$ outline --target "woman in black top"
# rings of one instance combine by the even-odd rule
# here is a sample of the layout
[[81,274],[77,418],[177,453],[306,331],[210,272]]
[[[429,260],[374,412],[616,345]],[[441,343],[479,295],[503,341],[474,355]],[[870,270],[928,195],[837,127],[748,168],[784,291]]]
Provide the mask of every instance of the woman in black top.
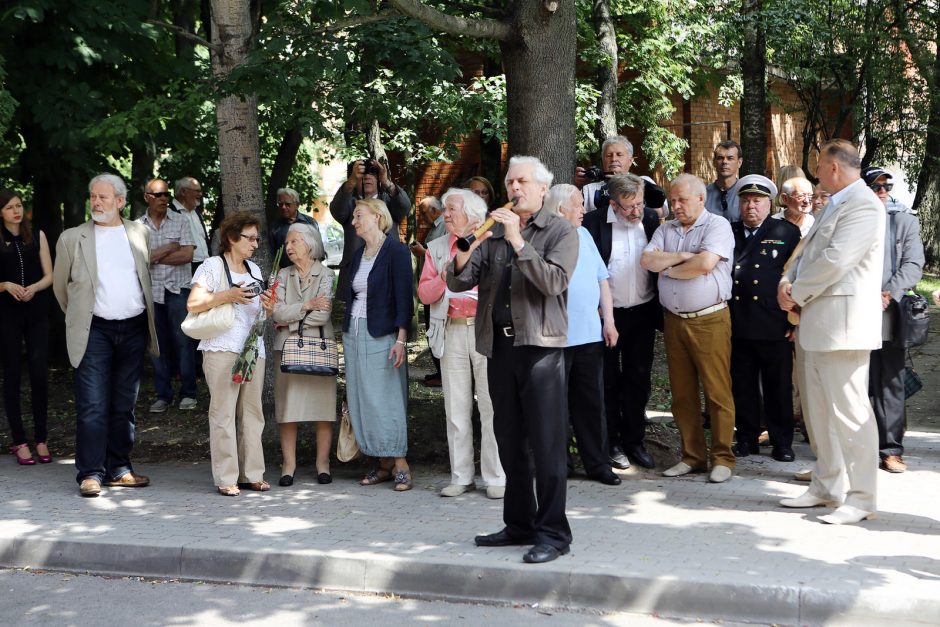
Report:
[[39,463],[52,462],[46,442],[47,432],[48,381],[47,376],[48,346],[48,304],[45,290],[52,284],[53,269],[48,243],[44,234],[40,231],[33,233],[20,198],[14,191],[0,189],[0,211],[2,216],[0,259],[0,344],[4,373],[3,390],[5,409],[14,444],[11,449],[20,465],[32,465],[36,463],[28,444],[22,420],[20,396],[20,378],[22,345],[25,338],[30,379],[34,435]]

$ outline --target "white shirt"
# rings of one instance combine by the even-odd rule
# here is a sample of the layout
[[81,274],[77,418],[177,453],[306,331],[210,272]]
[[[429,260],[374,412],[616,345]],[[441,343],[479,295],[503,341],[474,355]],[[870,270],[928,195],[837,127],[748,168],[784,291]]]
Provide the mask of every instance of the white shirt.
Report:
[[145,311],[146,305],[131,247],[123,224],[116,226],[110,227],[95,225],[96,266],[98,274],[95,295],[94,315],[107,320],[122,320],[132,318]]
[[204,229],[204,225],[200,224],[201,219],[195,210],[191,211],[187,209],[174,198],[173,203],[180,213],[189,222],[192,237],[195,242],[195,247],[193,253],[193,263],[202,263],[209,255]]
[[368,276],[374,264],[375,257],[368,258],[364,254],[356,274],[353,278],[351,285],[354,296],[351,313],[352,318],[367,318],[367,286]]
[[[253,325],[261,310],[260,297],[251,298],[248,304],[235,304],[235,319],[233,327],[226,333],[215,338],[200,340],[197,350],[241,353]],[[210,292],[229,289],[228,284],[221,261],[221,257],[211,257],[198,267],[191,284],[201,286]],[[233,285],[241,282],[245,287],[257,282],[251,275],[260,279],[262,275],[259,267],[251,261],[245,260],[252,274],[231,271]],[[258,341],[258,359],[265,359],[265,347],[262,335]]]
[[[811,228],[815,221],[815,217],[811,214],[805,214],[802,224],[799,226],[801,233],[801,237],[805,237]],[[771,217],[775,219],[785,219],[785,208]]]
[[640,266],[640,261],[644,248],[648,243],[641,220],[634,225],[628,225],[618,219],[611,206],[607,208],[607,221],[611,226],[612,231],[611,254],[608,262],[609,282],[615,308],[627,308],[636,306],[652,300],[655,295],[649,273]]
[[582,193],[585,209],[585,213],[595,210],[597,207],[594,201],[596,191],[602,188],[606,183],[606,181],[597,181],[586,184],[582,189]]

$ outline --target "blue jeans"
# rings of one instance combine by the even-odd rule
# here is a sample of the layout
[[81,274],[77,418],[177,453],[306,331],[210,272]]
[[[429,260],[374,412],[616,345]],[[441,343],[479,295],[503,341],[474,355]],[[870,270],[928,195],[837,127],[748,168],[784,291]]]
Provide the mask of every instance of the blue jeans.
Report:
[[132,470],[130,456],[135,436],[135,409],[144,355],[147,347],[148,333],[147,317],[144,313],[133,318],[115,321],[93,317],[85,353],[74,374],[77,419],[76,432],[76,459],[77,481],[92,477],[102,482],[109,478],[118,479]]
[[164,304],[154,303],[154,318],[160,353],[160,357],[151,357],[154,370],[154,384],[157,397],[169,403],[173,401],[174,395],[171,379],[174,369],[174,360],[178,360],[178,365],[181,381],[180,398],[196,398],[197,392],[195,366],[195,352],[192,340],[181,331],[181,325],[187,314],[186,304],[190,289],[183,289],[178,295],[164,289]]

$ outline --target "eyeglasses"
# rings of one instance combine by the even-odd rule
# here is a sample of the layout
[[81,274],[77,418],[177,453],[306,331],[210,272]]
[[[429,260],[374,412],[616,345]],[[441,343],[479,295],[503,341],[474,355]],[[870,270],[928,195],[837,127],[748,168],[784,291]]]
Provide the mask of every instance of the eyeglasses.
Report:
[[160,192],[146,192],[147,194],[156,198],[159,198],[163,197],[168,198],[171,196],[171,193],[167,191],[164,191]]
[[260,240],[260,236],[252,235],[240,234],[238,235],[242,238],[248,239],[247,240],[252,243],[256,243]]
[[793,194],[787,194],[788,197],[797,201],[813,200],[814,195],[807,193],[795,193]]
[[278,202],[275,204],[279,207],[290,207],[297,203],[295,203],[291,201],[287,201],[283,202]]
[[626,212],[637,211],[642,212],[645,207],[645,202],[636,203],[632,205],[622,205],[618,200],[611,199],[611,203],[622,211]]
[[893,183],[889,183],[879,184],[876,183],[869,186],[872,191],[877,192],[882,190],[890,192],[893,188]]

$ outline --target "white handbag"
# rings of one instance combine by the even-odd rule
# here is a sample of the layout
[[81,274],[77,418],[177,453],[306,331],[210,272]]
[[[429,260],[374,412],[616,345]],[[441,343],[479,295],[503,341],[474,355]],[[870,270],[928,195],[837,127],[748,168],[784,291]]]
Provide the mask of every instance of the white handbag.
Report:
[[[181,325],[181,329],[188,337],[199,340],[212,339],[220,336],[227,332],[234,326],[235,318],[235,303],[225,303],[211,309],[197,313],[188,313]],[[232,287],[232,281],[230,273],[224,258],[220,256],[225,275],[228,281],[228,285]]]

